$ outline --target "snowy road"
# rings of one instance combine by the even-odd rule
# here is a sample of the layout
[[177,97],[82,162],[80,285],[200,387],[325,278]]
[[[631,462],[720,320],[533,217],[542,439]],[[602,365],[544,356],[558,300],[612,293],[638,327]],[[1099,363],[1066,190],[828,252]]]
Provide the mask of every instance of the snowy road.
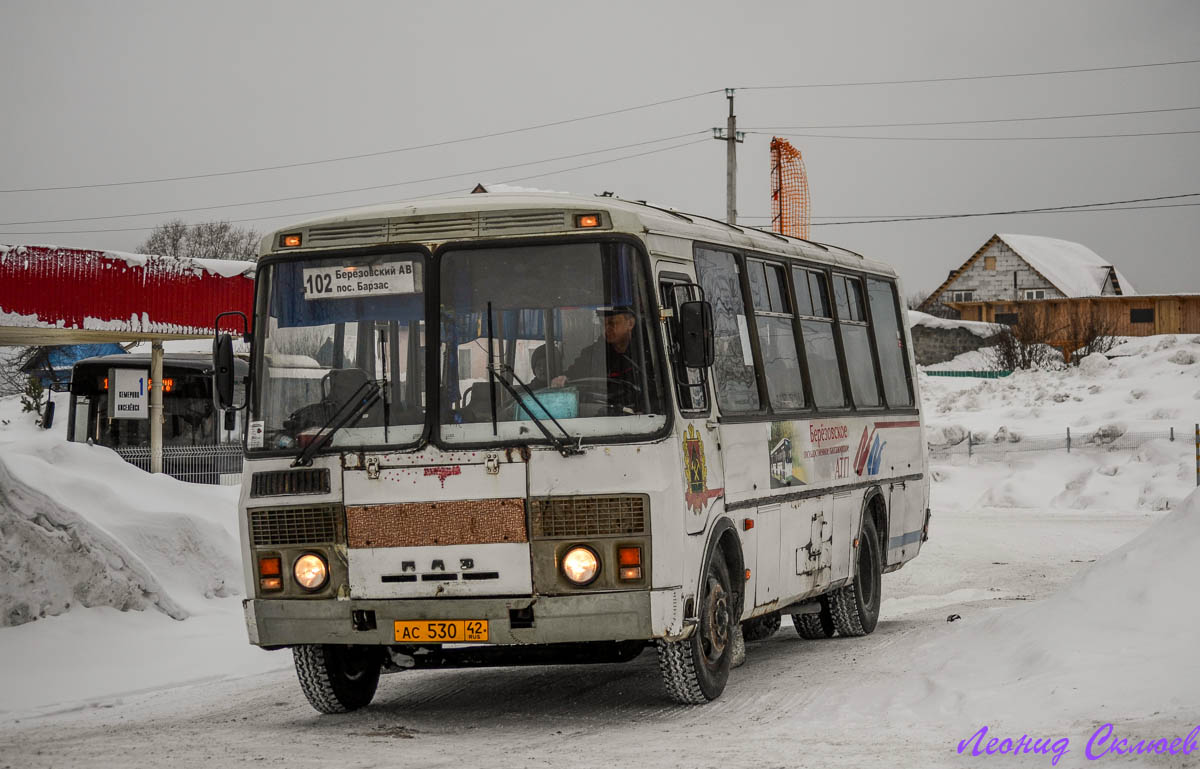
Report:
[[[746,665],[734,672],[723,698],[705,707],[683,708],[672,705],[661,692],[653,652],[624,665],[425,671],[384,676],[372,707],[343,717],[319,717],[305,702],[291,670],[101,700],[63,712],[9,717],[0,723],[0,767],[263,765],[364,767],[589,766],[961,766],[990,760],[956,755],[955,749],[979,724],[927,721],[892,703],[896,683],[928,643],[978,624],[991,614],[1053,593],[1089,562],[1132,539],[1152,522],[1150,515],[998,509],[984,512],[935,514],[931,538],[920,558],[884,580],[883,620],[868,638],[802,641],[787,624],[770,640],[750,645]],[[1088,722],[1008,722],[1011,732],[1068,736],[1081,743],[1099,723],[1122,720],[1118,702]],[[1125,726],[1149,734],[1186,734],[1193,711]],[[1050,766],[1048,757],[1004,758],[1004,766]],[[1079,750],[1057,766],[1083,765]],[[963,616],[960,622],[945,622],[952,612]],[[79,652],[87,655],[87,639],[80,639]]]

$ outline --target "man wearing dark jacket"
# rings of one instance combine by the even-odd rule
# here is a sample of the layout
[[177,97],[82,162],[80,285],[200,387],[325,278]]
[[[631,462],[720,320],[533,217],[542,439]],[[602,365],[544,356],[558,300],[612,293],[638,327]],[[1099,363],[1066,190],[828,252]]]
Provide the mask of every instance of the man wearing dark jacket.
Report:
[[632,308],[628,306],[617,306],[596,311],[602,316],[604,327],[604,338],[584,348],[563,376],[555,377],[551,384],[555,387],[560,387],[582,379],[607,379],[607,393],[609,405],[614,411],[628,413],[640,413],[641,370],[638,361],[638,352],[635,334],[636,317]]

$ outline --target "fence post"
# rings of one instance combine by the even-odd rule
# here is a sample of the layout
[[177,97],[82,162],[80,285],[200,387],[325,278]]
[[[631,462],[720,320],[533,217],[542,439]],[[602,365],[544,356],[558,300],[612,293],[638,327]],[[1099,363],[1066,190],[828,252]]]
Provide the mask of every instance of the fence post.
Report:
[[1170,429],[1170,436],[1169,440],[1172,442],[1176,441],[1175,440],[1175,431],[1173,426],[1171,426]]
[[1066,443],[1066,449],[1069,454],[1071,450],[1071,433],[1069,425],[1066,430],[1067,434]]
[[1196,484],[1199,489],[1200,487],[1200,423],[1195,425],[1195,434],[1194,438],[1196,457]]
[[[968,430],[968,453],[969,459],[973,454],[973,442],[972,433]],[[1200,474],[1200,464],[1198,464],[1198,474]],[[1200,463],[1200,458],[1198,458],[1198,463]],[[1198,431],[1200,431],[1200,427],[1198,427]]]

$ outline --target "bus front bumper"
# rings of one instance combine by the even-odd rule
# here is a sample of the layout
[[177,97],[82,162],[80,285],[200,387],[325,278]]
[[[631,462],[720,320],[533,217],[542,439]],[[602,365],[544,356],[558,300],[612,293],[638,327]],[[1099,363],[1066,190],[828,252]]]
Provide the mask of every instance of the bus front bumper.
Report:
[[305,644],[397,645],[394,622],[410,620],[488,620],[489,643],[504,645],[633,640],[676,637],[685,632],[680,588],[531,597],[464,599],[326,600],[249,599],[243,602],[250,643],[268,648]]

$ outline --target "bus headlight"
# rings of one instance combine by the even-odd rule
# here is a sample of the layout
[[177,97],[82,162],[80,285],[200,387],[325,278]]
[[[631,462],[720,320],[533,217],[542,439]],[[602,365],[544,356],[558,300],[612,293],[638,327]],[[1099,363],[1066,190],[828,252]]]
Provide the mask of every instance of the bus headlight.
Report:
[[302,556],[295,562],[293,571],[296,582],[306,589],[312,591],[317,590],[324,586],[328,578],[328,569],[325,561],[320,555],[309,553]]
[[599,573],[600,563],[598,556],[592,549],[584,546],[575,546],[566,552],[562,560],[561,566],[563,574],[567,580],[578,586],[585,586],[595,580]]

